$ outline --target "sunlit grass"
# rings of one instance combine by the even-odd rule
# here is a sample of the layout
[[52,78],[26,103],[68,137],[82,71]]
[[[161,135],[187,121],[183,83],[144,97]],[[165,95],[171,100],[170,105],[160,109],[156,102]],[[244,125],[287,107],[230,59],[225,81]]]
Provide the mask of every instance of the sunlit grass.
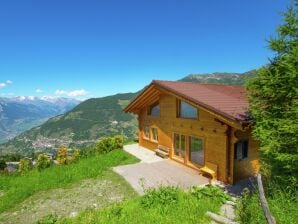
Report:
[[[218,212],[222,202],[211,197],[205,196],[198,198],[190,193],[177,189],[172,189],[174,196],[174,200],[171,196],[158,192],[159,200],[150,194],[134,199],[120,203],[102,210],[89,210],[80,214],[76,218],[59,220],[57,223],[62,224],[85,224],[98,223],[121,224],[140,224],[138,223],[146,224],[157,223],[168,224],[177,223],[181,224],[186,223],[192,223],[201,224],[210,223],[211,220],[204,214],[208,211]],[[150,199],[154,202],[150,206]],[[146,200],[149,200],[149,206],[147,205]],[[163,188],[158,191],[164,191]]]
[[97,177],[103,174],[103,172],[114,166],[125,164],[134,163],[139,160],[122,150],[116,150],[104,155],[97,155],[87,158],[81,159],[78,163],[62,166],[56,166],[40,171],[35,169],[22,175],[18,174],[14,174],[5,176],[0,176],[0,190],[2,195],[0,199],[0,213],[8,209],[21,202],[38,191],[56,188],[66,187],[70,184],[84,179]]

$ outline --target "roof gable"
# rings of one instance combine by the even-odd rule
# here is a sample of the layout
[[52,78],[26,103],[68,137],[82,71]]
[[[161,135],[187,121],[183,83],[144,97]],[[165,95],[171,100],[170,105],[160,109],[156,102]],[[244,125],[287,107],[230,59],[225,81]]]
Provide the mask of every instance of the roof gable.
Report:
[[247,113],[248,103],[246,96],[246,92],[244,87],[240,86],[234,86],[218,84],[207,84],[187,82],[171,81],[163,81],[155,80],[125,108],[125,112],[132,112],[135,104],[136,107],[138,99],[144,101],[144,98],[146,98],[146,92],[153,91],[154,87],[157,89],[162,90],[163,89],[175,94],[196,104],[221,115],[225,117],[233,120],[239,122],[247,121],[248,119]]

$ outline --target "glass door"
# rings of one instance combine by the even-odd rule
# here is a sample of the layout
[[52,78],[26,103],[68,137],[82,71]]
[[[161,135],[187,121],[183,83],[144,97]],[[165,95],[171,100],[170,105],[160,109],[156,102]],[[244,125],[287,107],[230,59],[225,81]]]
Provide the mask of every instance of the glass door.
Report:
[[183,160],[184,162],[186,147],[186,139],[185,135],[181,135],[176,133],[174,133],[174,156],[180,160]]
[[204,164],[204,153],[203,140],[199,138],[195,137],[189,137],[189,159],[188,157],[189,162],[195,165],[203,166]]

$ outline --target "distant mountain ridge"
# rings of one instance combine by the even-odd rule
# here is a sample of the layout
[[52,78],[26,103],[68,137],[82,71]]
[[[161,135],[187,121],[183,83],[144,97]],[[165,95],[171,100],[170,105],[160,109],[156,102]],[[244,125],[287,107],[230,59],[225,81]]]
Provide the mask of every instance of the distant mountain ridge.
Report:
[[86,145],[93,144],[97,142],[99,138],[108,135],[114,135],[121,134],[130,139],[136,138],[137,128],[137,121],[135,115],[123,113],[123,109],[137,93],[127,93],[125,94],[118,94],[101,98],[89,99],[81,103],[70,111],[52,118],[41,125],[24,132],[15,138],[0,146],[0,152],[4,154],[14,152],[30,155],[33,151],[36,153],[46,151],[50,151],[63,145],[69,147],[80,147]]
[[4,142],[33,127],[37,125],[41,124],[51,117],[53,117],[63,113],[71,109],[80,103],[78,100],[66,98],[44,97],[41,98],[28,96],[20,96],[18,97],[8,98],[0,97],[0,142]]
[[245,80],[255,75],[256,71],[257,70],[252,70],[247,72],[241,73],[230,73],[220,72],[201,74],[191,74],[185,77],[178,81],[192,82],[207,83],[221,84],[234,85],[243,85],[245,82]]
[[[102,136],[111,135],[122,134],[128,139],[136,139],[138,130],[136,116],[124,113],[123,109],[131,100],[137,96],[139,92],[135,93],[128,93],[120,94],[99,98],[90,99],[83,102],[71,110],[61,115],[52,118],[43,124],[21,134],[5,144],[0,145],[0,154],[16,152],[23,154],[29,154],[33,152],[37,153],[52,149],[56,149],[62,145],[69,147],[79,147],[90,144],[95,144]],[[235,73],[192,74],[187,76],[178,81],[195,82],[216,83],[234,85],[242,85],[246,78],[250,78],[255,74],[255,70],[253,70],[242,74]]]

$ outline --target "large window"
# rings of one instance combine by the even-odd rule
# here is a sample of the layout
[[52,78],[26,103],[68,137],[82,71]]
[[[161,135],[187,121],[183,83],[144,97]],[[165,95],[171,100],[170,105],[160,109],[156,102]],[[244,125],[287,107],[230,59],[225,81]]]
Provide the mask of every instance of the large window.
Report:
[[158,142],[158,129],[156,128],[151,128],[152,138],[151,140],[157,142]]
[[143,129],[143,138],[148,139],[150,139],[150,130],[149,126],[144,126]]
[[200,166],[204,165],[204,155],[203,140],[199,138],[195,137],[189,137],[189,161],[190,161],[195,164],[202,165]]
[[244,159],[248,157],[248,141],[246,140],[242,140],[235,143],[234,151],[235,149],[235,154],[234,156],[236,160],[240,160]]
[[185,135],[181,135],[176,133],[174,135],[174,154],[179,157],[182,158],[186,157],[185,156],[186,144],[186,139]]
[[155,116],[159,116],[160,114],[160,107],[159,102],[157,102],[153,104],[149,107],[148,114],[148,115]]
[[178,117],[184,118],[197,119],[198,117],[198,109],[195,107],[183,101],[180,101],[179,99],[177,109],[178,109],[177,113]]

